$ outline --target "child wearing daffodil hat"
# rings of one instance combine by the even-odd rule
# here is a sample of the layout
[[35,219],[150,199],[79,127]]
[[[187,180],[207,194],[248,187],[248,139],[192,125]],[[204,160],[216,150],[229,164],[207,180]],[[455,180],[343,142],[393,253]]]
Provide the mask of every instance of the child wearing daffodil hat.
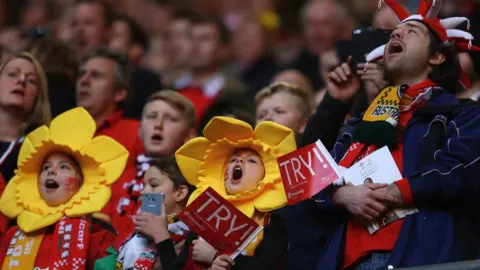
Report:
[[204,129],[204,137],[198,137],[189,141],[175,153],[177,162],[183,174],[189,183],[197,187],[190,197],[189,202],[194,200],[210,186],[249,217],[265,228],[247,247],[242,254],[232,261],[228,255],[219,254],[207,243],[202,240],[194,241],[191,256],[196,262],[212,264],[218,269],[229,269],[232,265],[234,269],[280,269],[287,245],[284,222],[273,211],[286,205],[287,201],[282,182],[278,165],[277,158],[296,149],[294,133],[289,129],[272,122],[262,122],[253,130],[251,126],[242,121],[226,117],[214,117]]
[[104,136],[93,137],[96,129],[95,122],[84,108],[75,108],[60,115],[53,119],[49,127],[41,126],[26,136],[19,153],[18,168],[15,175],[9,182],[0,200],[0,211],[10,219],[17,218],[17,226],[10,229],[2,240],[0,248],[0,265],[5,269],[90,269],[95,259],[104,256],[104,252],[114,239],[114,233],[108,223],[108,217],[97,214],[110,199],[111,193],[109,186],[116,181],[124,169],[129,152],[112,138]]

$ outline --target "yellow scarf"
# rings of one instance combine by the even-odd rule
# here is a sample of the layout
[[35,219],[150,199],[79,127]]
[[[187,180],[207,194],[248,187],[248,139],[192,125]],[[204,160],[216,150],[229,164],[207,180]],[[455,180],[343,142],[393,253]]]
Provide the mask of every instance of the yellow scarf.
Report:
[[382,90],[381,92],[372,103],[364,114],[363,121],[368,122],[386,121],[395,127],[398,121],[399,117],[400,107],[400,103],[402,96],[402,87],[391,86]]
[[362,121],[353,135],[353,140],[357,142],[362,142],[371,145],[382,147],[386,145],[392,150],[396,148],[397,143],[395,129],[399,120],[401,100],[403,93],[408,86],[404,85],[399,86],[392,86],[384,88],[368,108],[363,117]]
[[26,269],[34,269],[35,265],[36,257],[44,236],[44,231],[42,230],[26,235],[19,228],[11,240],[7,251],[7,255],[4,260],[2,270],[19,269],[19,270]]

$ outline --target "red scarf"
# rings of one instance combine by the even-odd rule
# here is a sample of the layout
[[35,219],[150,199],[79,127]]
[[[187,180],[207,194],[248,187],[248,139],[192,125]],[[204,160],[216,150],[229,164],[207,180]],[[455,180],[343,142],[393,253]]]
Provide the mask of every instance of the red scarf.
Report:
[[54,242],[58,243],[57,247],[50,251],[55,253],[55,258],[52,269],[60,270],[85,269],[88,251],[90,236],[90,221],[86,218],[68,218],[64,217],[60,221],[56,223],[55,228]]
[[143,180],[144,175],[150,166],[149,163],[152,159],[144,155],[138,155],[135,161],[136,171],[136,175],[134,179],[127,183],[123,185],[123,189],[126,190],[126,196],[121,198],[117,207],[117,212],[118,210],[120,216],[131,216],[133,221],[133,216],[136,215],[137,210],[140,205],[140,201],[141,191],[144,185]]

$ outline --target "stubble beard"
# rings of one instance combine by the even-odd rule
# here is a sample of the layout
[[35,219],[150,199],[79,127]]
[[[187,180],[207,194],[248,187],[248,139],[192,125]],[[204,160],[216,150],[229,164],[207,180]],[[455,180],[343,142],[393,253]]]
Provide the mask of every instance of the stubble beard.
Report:
[[385,79],[386,80],[390,83],[392,83],[396,81],[396,80],[407,72],[407,70],[405,70],[405,63],[404,63],[402,58],[400,58],[390,62],[385,61],[384,69],[384,73]]

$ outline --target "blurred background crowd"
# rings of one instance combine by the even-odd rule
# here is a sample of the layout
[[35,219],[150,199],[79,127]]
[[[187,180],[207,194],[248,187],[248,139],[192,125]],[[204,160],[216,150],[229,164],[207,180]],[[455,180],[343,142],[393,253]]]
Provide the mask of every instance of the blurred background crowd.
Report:
[[[378,9],[378,0],[295,1],[289,0],[107,0],[99,1],[50,0],[1,0],[0,5],[0,45],[2,57],[28,50],[40,60],[47,74],[50,103],[53,117],[75,105],[82,98],[75,94],[76,84],[82,84],[79,66],[83,58],[96,46],[105,46],[125,56],[125,63],[129,69],[129,90],[125,103],[125,117],[139,118],[143,107],[149,95],[160,89],[178,89],[193,101],[197,112],[197,124],[206,123],[214,115],[232,115],[253,123],[255,119],[253,96],[264,87],[277,80],[296,82],[312,94],[316,105],[321,101],[325,93],[324,76],[342,60],[337,52],[339,41],[350,37],[353,29],[361,27],[392,29],[396,23],[389,8]],[[479,31],[478,0],[444,0],[442,16],[467,16],[471,21],[473,37]],[[473,84],[469,96],[479,90],[477,74],[480,64],[474,55],[462,54],[461,61]],[[405,0],[401,3],[412,10],[418,6],[418,0]],[[359,111],[364,110],[368,100],[368,87],[361,94],[365,104],[360,106]]]
[[[299,148],[320,139],[329,150],[333,147],[344,119],[364,112],[386,84],[381,65],[371,64],[364,70],[364,63],[356,62],[348,79],[341,79],[334,85],[329,75],[348,61],[352,43],[348,43],[354,29],[363,28],[392,30],[398,25],[393,12],[385,6],[379,8],[379,0],[0,0],[0,75],[0,174],[6,181],[0,181],[0,195],[4,185],[13,176],[24,135],[58,115],[77,106],[84,107],[96,122],[96,135],[106,135],[115,139],[130,152],[126,170],[112,188],[113,196],[111,200],[112,224],[126,227],[115,229],[133,232],[131,216],[143,185],[143,175],[151,158],[161,157],[173,154],[188,140],[202,133],[204,126],[215,116],[228,116],[242,120],[254,126],[262,121],[270,120],[294,130]],[[296,263],[301,260],[307,269],[313,269],[325,243],[319,243],[316,235],[319,222],[300,207],[281,214],[295,224],[286,224],[291,260],[286,269],[301,269]],[[473,36],[480,36],[480,0],[444,0],[439,18],[460,16],[469,18],[468,27]],[[460,64],[471,82],[471,88],[455,92],[458,98],[480,100],[480,54],[459,53]],[[414,13],[420,0],[396,0]],[[0,215],[0,236],[2,228]]]

